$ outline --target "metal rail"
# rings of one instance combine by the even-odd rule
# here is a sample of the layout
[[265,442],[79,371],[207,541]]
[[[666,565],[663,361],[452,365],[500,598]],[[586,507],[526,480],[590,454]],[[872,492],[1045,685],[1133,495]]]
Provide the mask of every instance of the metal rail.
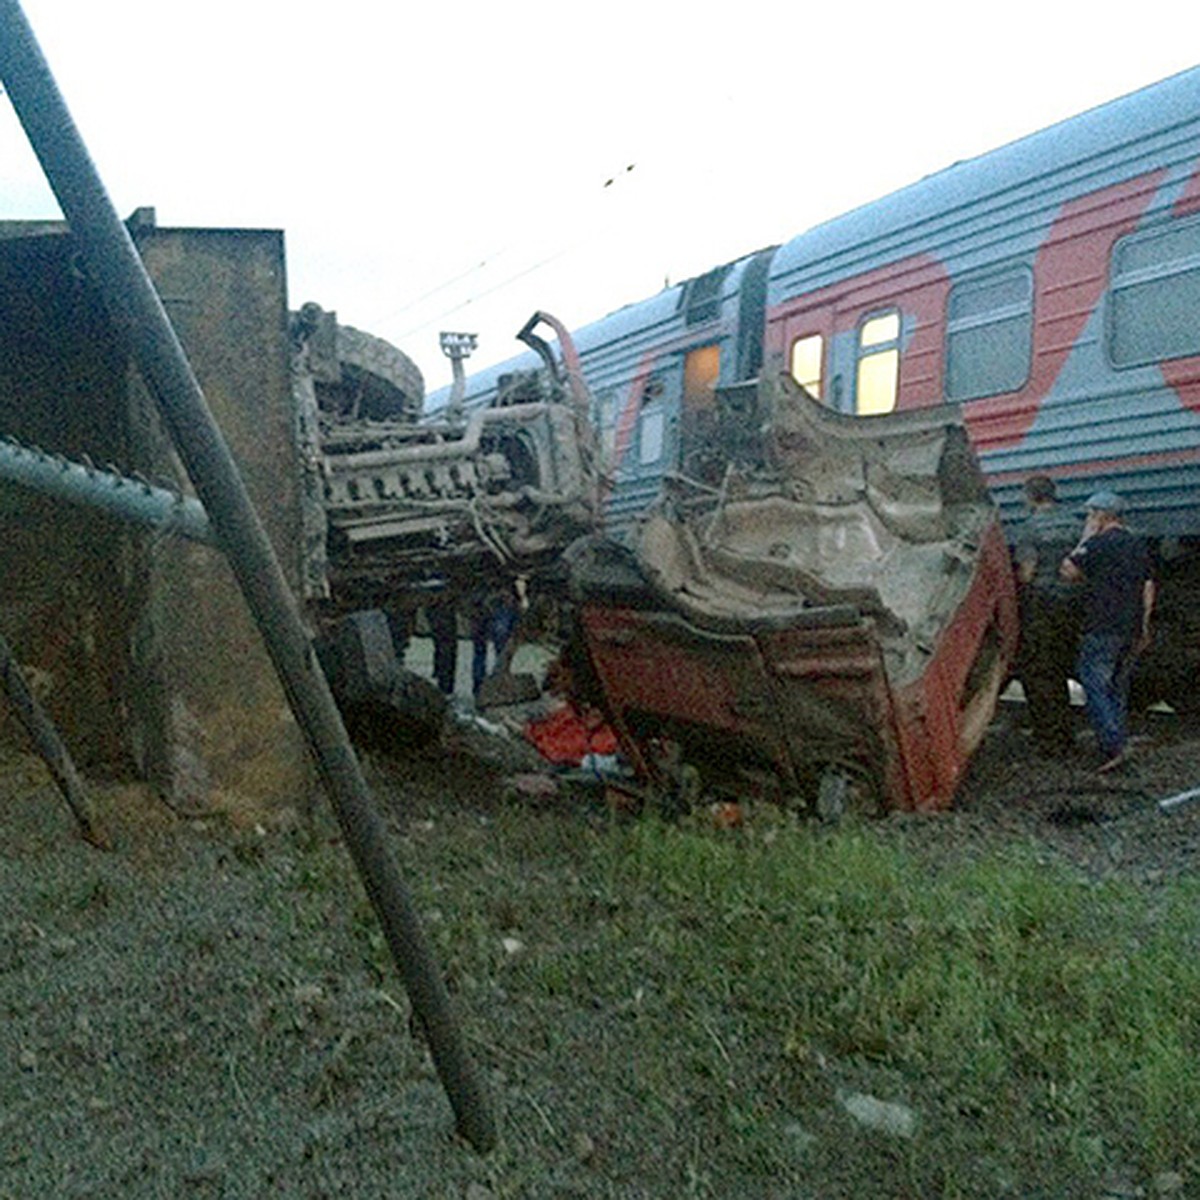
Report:
[[481,1153],[493,1148],[497,1135],[492,1113],[464,1047],[443,982],[409,894],[401,878],[346,731],[307,636],[295,600],[222,435],[129,234],[116,213],[17,0],[0,0],[0,76],[77,242],[82,261],[104,300],[111,318],[129,340],[135,358],[232,567],[313,754],[346,841],[384,931],[464,1137]]
[[141,480],[127,477],[113,471],[101,470],[89,463],[78,463],[7,438],[0,441],[0,480],[72,503],[98,509],[118,518],[210,545],[216,542],[204,508],[199,502]]

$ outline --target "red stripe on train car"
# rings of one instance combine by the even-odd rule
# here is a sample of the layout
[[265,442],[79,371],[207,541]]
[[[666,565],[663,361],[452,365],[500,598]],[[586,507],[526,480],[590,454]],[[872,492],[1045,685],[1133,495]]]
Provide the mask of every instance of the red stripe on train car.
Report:
[[1134,231],[1166,173],[1161,169],[1065,203],[1040,247],[1035,261],[1034,340],[1030,380],[1018,391],[966,403],[963,412],[971,439],[982,452],[1013,447],[1027,435],[1042,403],[1049,394],[1107,286],[1109,258],[1114,241]]

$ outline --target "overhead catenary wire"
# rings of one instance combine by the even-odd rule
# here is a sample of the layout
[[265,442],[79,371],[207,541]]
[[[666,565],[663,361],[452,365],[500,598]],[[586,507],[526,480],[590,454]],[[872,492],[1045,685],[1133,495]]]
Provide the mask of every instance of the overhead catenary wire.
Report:
[[[397,341],[405,339],[434,326],[448,317],[497,292],[576,251],[594,237],[598,224],[611,221],[613,215],[595,215],[568,243],[492,285],[474,293],[461,302],[441,310],[433,316],[395,336]],[[513,241],[501,249],[485,255],[477,264],[433,287],[415,299],[394,310],[387,319],[419,307],[424,301],[473,276],[510,252],[519,242]],[[633,173],[637,163],[629,163],[621,171],[607,177],[598,190],[602,193],[608,194],[620,177]],[[582,222],[572,221],[572,228],[580,230]]]

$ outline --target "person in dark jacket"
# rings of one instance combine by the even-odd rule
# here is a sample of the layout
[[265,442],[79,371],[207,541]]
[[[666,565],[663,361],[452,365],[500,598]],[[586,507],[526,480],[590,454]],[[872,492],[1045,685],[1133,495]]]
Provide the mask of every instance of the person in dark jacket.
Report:
[[1079,541],[1080,519],[1063,509],[1058,502],[1056,484],[1046,475],[1035,475],[1025,481],[1024,492],[1029,513],[1015,548],[1014,558],[1021,618],[1021,644],[1018,666],[1034,740],[1041,753],[1059,757],[1073,747],[1069,681],[1074,669],[1080,634],[1079,589],[1061,578],[1058,567]]
[[1155,594],[1149,551],[1143,540],[1131,533],[1122,521],[1123,501],[1114,491],[1103,490],[1089,497],[1083,537],[1078,546],[1063,560],[1059,573],[1069,583],[1084,584],[1083,619],[1077,674],[1086,694],[1087,711],[1103,757],[1100,772],[1111,771],[1123,763],[1127,752],[1127,712],[1129,684],[1137,656],[1148,646]]

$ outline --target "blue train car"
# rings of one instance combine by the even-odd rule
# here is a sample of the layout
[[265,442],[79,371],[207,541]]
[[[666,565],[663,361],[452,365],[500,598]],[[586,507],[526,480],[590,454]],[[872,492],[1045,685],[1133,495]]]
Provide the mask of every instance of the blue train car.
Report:
[[[1200,657],[1200,467],[1200,68],[1195,68],[934,175],[768,249],[747,256],[596,321],[575,333],[613,481],[608,507],[611,528],[618,533],[655,494],[665,470],[687,470],[691,456],[703,452],[714,386],[752,378],[761,371],[784,371],[834,409],[862,416],[949,403],[958,407],[1009,527],[1020,520],[1020,484],[1030,473],[1050,473],[1069,504],[1102,486],[1117,489],[1129,502],[1131,524],[1156,540],[1164,556],[1164,643]],[[467,401],[481,401],[514,360],[470,378]]]
[[947,403],[961,405],[974,444],[1006,516],[1015,518],[1020,482],[1034,471],[1055,475],[1066,500],[1080,500],[1101,485],[1121,491],[1145,533],[1175,537],[1200,534],[1200,94],[1198,68],[951,168],[795,238],[780,249],[771,262],[765,353],[837,409],[862,414]]

